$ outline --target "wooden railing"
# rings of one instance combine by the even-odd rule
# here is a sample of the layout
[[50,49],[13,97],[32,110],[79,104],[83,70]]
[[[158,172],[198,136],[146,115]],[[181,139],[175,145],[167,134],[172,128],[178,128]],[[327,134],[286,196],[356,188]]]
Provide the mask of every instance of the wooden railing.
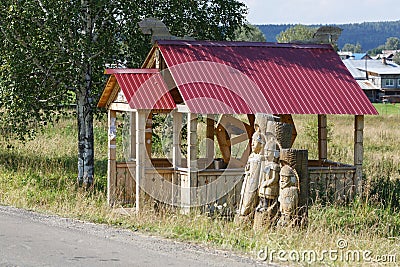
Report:
[[356,167],[351,165],[325,161],[321,166],[315,166],[311,160],[310,162],[309,170],[310,192],[310,198],[312,202],[321,201],[324,203],[344,203],[353,198],[355,193],[355,175]]
[[[242,168],[238,169],[234,169],[216,170],[208,169],[197,172],[197,176],[196,187],[191,190],[191,205],[196,206],[217,206],[228,207],[233,212],[237,207],[240,200],[240,192],[242,184],[244,170]],[[188,173],[186,169],[178,170],[178,181],[183,181],[188,178]],[[178,203],[180,199],[184,199],[178,196]]]
[[[240,200],[240,192],[242,184],[244,169],[231,169],[219,170],[205,169],[197,172],[197,179],[191,192],[191,204],[196,206],[219,205],[226,206],[233,210],[237,208]],[[320,201],[332,203],[343,202],[353,198],[355,187],[354,174],[355,176],[355,167],[350,165],[327,162],[319,164],[310,160],[309,173],[309,198],[311,202]],[[182,201],[180,184],[184,179],[188,179],[188,172],[186,168],[179,169],[174,171],[172,167],[160,167],[156,168],[147,168],[145,172],[146,176],[141,187],[143,187],[146,194],[159,201],[171,204],[175,206],[180,206]],[[110,186],[112,205],[133,205],[135,201],[135,162],[126,162],[122,163],[117,163],[116,178]]]
[[[219,170],[200,170],[197,174],[197,180],[195,188],[191,189],[192,193],[192,205],[199,206],[206,204],[230,206],[232,209],[236,207],[240,200],[240,192],[243,175],[243,169]],[[159,201],[179,206],[181,205],[181,189],[180,184],[183,179],[187,179],[188,175],[187,169],[183,168],[174,171],[171,167],[159,167],[157,168],[148,168],[145,170],[146,176],[141,186],[146,194]],[[111,202],[112,205],[125,205],[134,204],[135,200],[135,189],[136,185],[135,180],[135,162],[122,162],[116,164],[116,179],[110,184]]]

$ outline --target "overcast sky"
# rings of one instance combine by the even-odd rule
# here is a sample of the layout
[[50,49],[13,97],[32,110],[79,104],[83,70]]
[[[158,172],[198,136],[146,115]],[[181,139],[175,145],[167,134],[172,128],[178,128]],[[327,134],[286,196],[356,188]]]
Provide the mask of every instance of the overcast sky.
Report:
[[248,21],[252,24],[330,24],[355,23],[378,21],[391,21],[400,20],[400,0],[238,0],[248,5]]

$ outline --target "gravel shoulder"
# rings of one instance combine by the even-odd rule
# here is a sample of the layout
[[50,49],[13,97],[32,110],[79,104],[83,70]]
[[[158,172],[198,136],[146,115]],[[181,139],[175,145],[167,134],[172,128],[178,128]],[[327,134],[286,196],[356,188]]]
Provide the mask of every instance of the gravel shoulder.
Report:
[[195,244],[171,240],[101,224],[97,224],[66,218],[51,215],[47,215],[7,206],[0,206],[0,266],[266,266],[266,263],[236,254],[230,251],[218,250]]

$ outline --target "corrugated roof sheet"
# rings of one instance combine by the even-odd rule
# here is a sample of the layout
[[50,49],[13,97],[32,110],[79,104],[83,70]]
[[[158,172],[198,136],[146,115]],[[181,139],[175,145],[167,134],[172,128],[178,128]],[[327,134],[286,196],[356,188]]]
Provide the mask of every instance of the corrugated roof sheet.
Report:
[[[365,71],[362,71],[354,66],[353,64],[355,60],[351,59],[344,59],[343,62],[353,77],[354,78],[357,80],[358,79],[366,79],[366,75],[367,76]],[[365,60],[363,60],[364,62],[365,64]]]
[[305,114],[377,114],[376,110],[330,45],[290,44],[235,42],[186,41],[164,40],[158,42],[158,46],[186,104],[192,113],[242,113]]
[[132,109],[174,109],[176,106],[165,82],[158,70],[159,69],[107,69],[105,73],[114,75],[129,104]]

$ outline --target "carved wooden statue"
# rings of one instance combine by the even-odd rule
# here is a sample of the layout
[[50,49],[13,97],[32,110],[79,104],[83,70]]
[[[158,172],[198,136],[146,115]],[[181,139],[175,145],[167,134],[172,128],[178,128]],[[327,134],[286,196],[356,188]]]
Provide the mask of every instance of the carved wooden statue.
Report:
[[291,225],[297,217],[297,212],[299,197],[299,191],[298,187],[297,176],[294,169],[287,165],[285,165],[281,168],[280,175],[280,189],[279,196],[278,200],[280,204],[280,209],[281,217],[279,218],[278,225],[283,227]]
[[280,172],[279,155],[279,149],[275,141],[271,140],[265,146],[266,161],[265,167],[261,175],[259,190],[259,204],[256,209],[257,212],[269,212],[271,218],[275,216],[277,212],[278,204],[277,202],[279,193],[279,176]]
[[256,125],[256,130],[252,137],[252,152],[249,157],[248,162],[245,169],[245,175],[242,187],[241,194],[241,198],[239,206],[239,216],[245,216],[249,215],[253,212],[258,200],[257,193],[258,190],[260,173],[262,168],[264,157],[265,135],[261,132],[259,127]]

